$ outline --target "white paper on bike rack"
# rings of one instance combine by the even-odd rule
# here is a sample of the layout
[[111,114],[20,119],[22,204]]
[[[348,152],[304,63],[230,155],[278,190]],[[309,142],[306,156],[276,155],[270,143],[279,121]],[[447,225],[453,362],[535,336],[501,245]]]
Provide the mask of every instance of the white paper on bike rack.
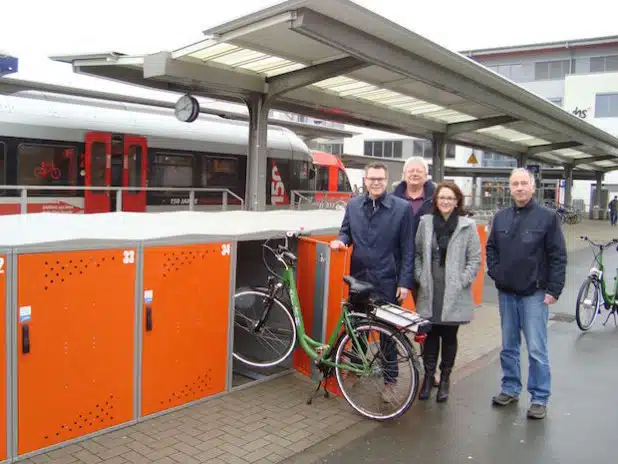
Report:
[[415,313],[394,304],[385,304],[376,308],[374,313],[377,318],[390,323],[398,327],[405,327],[407,330],[414,331],[419,323],[423,322],[425,320]]

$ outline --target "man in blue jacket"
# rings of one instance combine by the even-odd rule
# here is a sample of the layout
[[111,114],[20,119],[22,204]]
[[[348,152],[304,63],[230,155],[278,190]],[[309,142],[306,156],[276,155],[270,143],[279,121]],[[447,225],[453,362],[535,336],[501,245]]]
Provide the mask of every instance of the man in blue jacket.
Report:
[[546,416],[546,410],[551,388],[551,378],[547,342],[548,305],[554,304],[558,300],[565,284],[567,253],[560,222],[555,212],[540,205],[534,200],[535,180],[531,172],[521,167],[513,171],[509,180],[510,191],[515,205],[499,211],[495,216],[486,247],[486,257],[488,274],[494,281],[499,293],[499,308],[501,320],[502,339],[501,362],[502,372],[501,393],[493,398],[494,405],[505,406],[517,401],[522,388],[520,368],[520,330],[524,335],[528,351],[529,362],[528,391],[531,396],[531,403],[527,414],[529,418],[542,419]]
[[[350,268],[350,273],[353,277],[372,283],[381,297],[394,304],[403,301],[412,287],[414,278],[414,239],[412,232],[414,227],[412,209],[405,201],[386,192],[388,173],[386,166],[380,163],[373,163],[366,166],[364,182],[366,194],[354,197],[348,202],[338,238],[331,243],[331,248],[336,249],[351,245],[353,246]],[[382,398],[388,402],[388,392],[392,393],[398,374],[396,345],[389,343],[380,343],[388,364],[384,369],[385,393]]]

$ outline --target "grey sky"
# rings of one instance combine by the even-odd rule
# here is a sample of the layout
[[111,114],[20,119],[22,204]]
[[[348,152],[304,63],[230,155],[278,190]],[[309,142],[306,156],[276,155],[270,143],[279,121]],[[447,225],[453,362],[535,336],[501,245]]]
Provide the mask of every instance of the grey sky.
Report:
[[[199,0],[178,0],[158,3],[142,0],[107,0],[100,2],[83,3],[76,0],[18,0],[3,2],[0,32],[0,48],[19,57],[21,70],[18,77],[37,80],[54,81],[72,71],[69,66],[49,62],[47,56],[55,54],[70,54],[115,51],[131,54],[141,54],[174,49],[203,38],[202,30],[279,2],[281,0],[228,0],[223,2]],[[401,0],[354,0],[358,3],[452,50],[458,50],[618,34],[616,23],[617,3],[610,0],[588,0],[584,3],[573,3],[570,9],[563,0],[519,0],[515,2],[496,2],[492,0],[469,0],[465,2],[450,0],[405,2]]]

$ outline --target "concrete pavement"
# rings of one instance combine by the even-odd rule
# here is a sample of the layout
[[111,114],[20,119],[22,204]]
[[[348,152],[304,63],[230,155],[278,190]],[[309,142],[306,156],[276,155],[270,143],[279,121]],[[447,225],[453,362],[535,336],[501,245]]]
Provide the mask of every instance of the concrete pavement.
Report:
[[[581,333],[574,323],[555,322],[549,329],[553,392],[546,419],[539,421],[526,419],[529,395],[523,391],[518,404],[498,408],[491,406],[491,397],[499,391],[500,367],[496,352],[488,364],[455,384],[447,404],[439,404],[434,401],[420,402],[398,422],[384,425],[341,448],[311,462],[323,464],[402,463],[444,464],[469,463],[496,464],[578,464],[586,462],[604,464],[617,463],[615,442],[618,425],[615,402],[618,371],[615,366],[618,355],[618,330],[613,325],[603,328],[597,325],[592,332]],[[527,362],[522,362],[522,372],[527,373]]]
[[[148,463],[164,464],[312,462],[355,440],[358,447],[365,439],[362,435],[377,436],[387,431],[384,440],[398,439],[397,446],[406,441],[417,442],[413,439],[419,432],[419,420],[428,421],[437,430],[443,417],[446,422],[440,436],[450,435],[466,440],[466,426],[447,421],[459,403],[479,405],[461,410],[457,420],[463,424],[481,422],[471,430],[493,430],[487,426],[499,427],[483,410],[487,405],[487,395],[493,395],[500,375],[491,369],[496,350],[500,345],[499,322],[494,288],[490,280],[486,278],[484,304],[476,310],[475,322],[460,330],[460,348],[454,374],[453,399],[446,408],[437,409],[434,402],[415,404],[401,421],[386,425],[368,421],[355,414],[343,400],[318,398],[310,407],[304,402],[311,389],[307,379],[297,374],[288,375],[263,383],[251,385],[225,396],[208,400],[198,405],[189,407],[35,457],[21,462],[50,464],[81,463],[133,464]],[[564,229],[569,251],[568,290],[553,311],[574,313],[573,288],[578,287],[586,273],[589,255],[586,244],[577,239],[582,234],[600,239],[618,236],[618,230],[598,221],[586,221],[576,226],[565,225]],[[608,269],[613,269],[617,253],[613,250],[608,256]],[[597,381],[588,384],[589,391],[596,392]],[[486,391],[478,389],[480,380]],[[368,456],[373,455],[370,450],[364,449]],[[431,423],[431,413],[437,418]],[[464,386],[471,382],[471,390]],[[356,462],[338,460],[329,462]],[[438,462],[460,462],[446,460]]]

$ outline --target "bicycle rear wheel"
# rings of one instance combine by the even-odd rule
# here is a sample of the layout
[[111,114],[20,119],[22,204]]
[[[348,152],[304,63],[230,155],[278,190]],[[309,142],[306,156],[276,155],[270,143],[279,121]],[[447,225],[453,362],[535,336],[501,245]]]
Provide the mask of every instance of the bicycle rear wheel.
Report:
[[594,280],[588,277],[582,284],[578,293],[576,307],[576,321],[578,326],[582,331],[586,331],[591,327],[599,312],[601,294],[598,283]]
[[[263,368],[275,366],[284,362],[296,347],[297,331],[292,315],[285,305],[277,298],[270,298],[267,292],[256,290],[244,290],[236,293],[234,297],[234,334],[233,357],[244,364],[254,367]],[[268,305],[271,305],[268,315],[261,328],[256,332],[255,328]]]
[[[360,349],[364,351],[370,370],[363,376],[341,367],[335,367],[335,374],[339,388],[349,405],[362,415],[368,418],[382,421],[397,418],[407,411],[414,401],[419,385],[419,373],[415,360],[414,349],[406,338],[390,326],[380,322],[367,320],[358,322],[354,327],[355,336],[361,343]],[[350,334],[344,332],[334,348],[335,363],[353,366],[360,369],[364,367],[359,351]],[[366,386],[358,386],[362,382],[366,382]],[[384,388],[387,383],[391,385],[388,389]],[[388,359],[390,349],[393,355]]]

